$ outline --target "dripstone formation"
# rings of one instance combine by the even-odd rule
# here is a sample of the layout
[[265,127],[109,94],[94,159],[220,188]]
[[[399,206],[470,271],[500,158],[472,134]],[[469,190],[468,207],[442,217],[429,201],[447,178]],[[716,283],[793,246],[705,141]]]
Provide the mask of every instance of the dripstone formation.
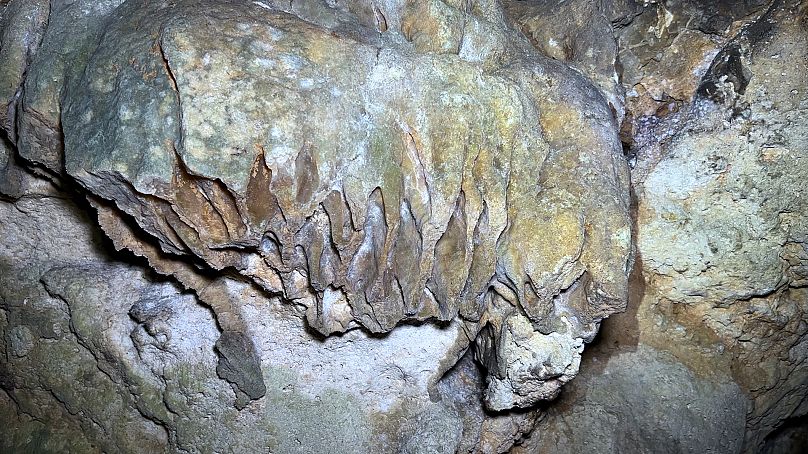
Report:
[[808,407],[808,294],[808,202],[801,182],[808,178],[808,6],[803,2],[515,1],[167,1],[11,0],[0,11],[0,419],[6,421],[0,450],[48,452],[356,452],[425,453],[580,452],[591,444],[622,452],[798,452]]

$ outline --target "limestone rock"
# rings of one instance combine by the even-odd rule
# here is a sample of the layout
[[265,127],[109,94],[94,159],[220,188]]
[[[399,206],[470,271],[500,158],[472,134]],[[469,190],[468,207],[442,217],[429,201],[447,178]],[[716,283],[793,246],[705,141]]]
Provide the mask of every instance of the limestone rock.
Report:
[[808,416],[808,226],[805,188],[808,127],[808,6],[805,1],[454,1],[162,1],[15,0],[0,3],[0,414],[7,429],[0,450],[50,452],[583,452],[804,452]]
[[[580,373],[515,452],[580,452],[585,450],[637,452],[803,452],[808,374],[804,350],[808,324],[804,278],[806,217],[805,172],[807,92],[805,2],[737,3],[660,2],[634,6],[614,2],[615,31],[627,94],[627,113],[622,135],[633,165],[632,184],[636,197],[637,260],[631,277],[628,310],[605,321],[598,338],[581,360]],[[718,14],[719,27],[707,31],[705,19]],[[644,64],[631,63],[643,54]]]
[[[513,315],[506,319],[498,337],[494,339],[493,351],[489,353],[490,344],[478,349],[481,355],[489,356],[489,363],[493,365],[497,375],[490,377],[487,390],[487,404],[493,410],[499,411],[515,407],[529,407],[541,400],[551,400],[558,395],[561,386],[570,380],[577,374],[583,345],[583,339],[572,339],[569,332],[544,334],[534,331],[528,318],[520,315]],[[534,380],[537,376],[541,381]]]
[[[497,2],[431,1],[368,3],[181,1],[16,1],[2,11],[3,154],[4,232],[22,239],[3,255],[11,285],[4,297],[4,337],[16,370],[2,388],[25,411],[55,426],[68,419],[90,444],[106,435],[101,451],[129,451],[140,437],[149,450],[223,451],[237,437],[241,451],[319,452],[330,443],[338,452],[454,452],[459,448],[501,453],[530,428],[536,413],[494,416],[468,395],[480,391],[488,409],[527,408],[558,395],[558,388],[576,375],[584,343],[592,340],[602,319],[624,308],[632,256],[628,207],[629,179],[618,136],[618,121],[602,90],[581,73],[536,51]],[[43,325],[61,326],[52,333],[33,330],[19,306],[27,300],[19,287],[63,312],[41,316]],[[100,244],[87,255],[55,256],[58,216],[79,216],[64,225],[80,231],[76,252]],[[88,386],[104,395],[94,404],[84,387],[64,388],[72,377],[61,370],[82,372]],[[81,214],[84,210],[95,211],[97,223],[112,243],[102,242]],[[33,401],[61,409],[52,415],[28,409]],[[473,355],[488,367],[485,378],[468,365]],[[58,357],[53,370],[36,371],[46,355]],[[51,197],[76,199],[82,206],[47,204]],[[47,205],[34,215],[23,208],[30,203]],[[38,373],[47,385],[23,385]],[[440,387],[443,377],[455,376],[451,386]],[[43,337],[61,345],[57,355]],[[197,301],[213,311],[202,316]]]
[[[376,333],[389,331],[402,321],[461,320],[471,323],[471,339],[484,326],[523,311],[534,324],[547,324],[557,295],[579,282],[586,297],[562,314],[583,330],[565,337],[574,354],[603,318],[623,307],[630,256],[626,168],[616,133],[616,122],[601,93],[577,73],[534,52],[493,3],[469,10],[459,5],[431,3],[383,6],[374,13],[384,18],[386,30],[365,20],[367,11],[351,3],[338,7],[183,1],[99,6],[75,18],[85,32],[68,48],[56,51],[61,22],[49,23],[22,93],[19,154],[57,175],[62,171],[109,206],[104,215],[135,221],[137,234],[119,235],[105,227],[117,246],[145,255],[161,273],[174,274],[213,308],[222,331],[244,339],[248,324],[239,301],[228,301],[224,282],[192,277],[186,266],[165,263],[162,254],[199,264],[213,272],[234,271],[269,293],[306,307],[308,325],[325,335],[360,327]],[[220,371],[241,391],[257,399],[261,394],[238,369],[257,371],[256,354],[228,358],[233,349],[218,348],[225,364]],[[494,30],[502,40],[481,38]],[[531,377],[532,386],[542,386],[543,378]],[[494,297],[508,303],[489,308]],[[64,12],[78,15],[75,3]],[[133,244],[154,241],[158,248]]]
[[[632,273],[628,311],[603,324],[602,337],[582,363],[576,385],[535,429],[525,449],[540,452],[557,444],[562,452],[578,452],[589,442],[615,450],[635,449],[641,452],[801,452],[800,437],[792,435],[804,429],[807,374],[803,345],[806,341],[806,296],[802,274],[806,229],[805,206],[806,96],[806,6],[804,2],[775,2],[756,13],[724,40],[687,90],[688,96],[674,113],[655,113],[628,150],[635,161],[631,182],[636,196],[637,269]],[[646,115],[628,102],[628,120]],[[696,45],[683,59],[698,58],[701,51]],[[670,369],[659,376],[645,375],[659,367]],[[567,427],[586,428],[570,436]],[[673,428],[665,425],[671,420],[682,422]],[[675,383],[661,377],[679,376]],[[627,425],[637,430],[613,430]],[[633,383],[616,390],[624,380]],[[629,365],[643,357],[643,365]],[[643,415],[631,422],[633,414]]]
[[638,243],[642,259],[665,317],[675,319],[689,331],[698,332],[730,353],[732,375],[754,402],[749,414],[744,450],[760,450],[765,439],[782,421],[802,417],[808,374],[802,347],[806,334],[805,254],[808,235],[808,200],[803,183],[808,176],[808,125],[805,114],[808,110],[808,52],[808,35],[804,26],[806,4],[797,2],[777,2],[759,21],[743,30],[718,56],[703,80],[700,96],[680,133],[672,136],[661,159],[638,177],[635,187],[639,198]]
[[537,50],[548,57],[568,64],[588,77],[599,88],[618,119],[622,119],[624,115],[624,89],[620,82],[618,48],[608,9],[603,7],[608,5],[612,2],[559,2],[555,0],[526,1],[520,0],[508,0],[503,3],[506,10]]
[[582,452],[596,447],[599,452],[643,452],[668,453],[707,452],[711,453],[738,452],[742,446],[747,403],[737,385],[730,380],[716,381],[693,375],[691,370],[671,356],[646,346],[641,346],[632,352],[622,352],[610,358],[602,373],[573,382],[567,392],[539,423],[523,446],[513,450],[517,453],[542,452]]

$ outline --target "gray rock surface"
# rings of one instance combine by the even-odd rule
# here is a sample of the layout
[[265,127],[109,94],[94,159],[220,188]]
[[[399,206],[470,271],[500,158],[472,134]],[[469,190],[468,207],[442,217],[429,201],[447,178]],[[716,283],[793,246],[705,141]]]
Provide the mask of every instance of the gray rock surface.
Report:
[[[36,375],[40,337],[21,320],[10,320],[4,336],[14,362],[7,395],[22,408],[25,390],[47,390],[102,451],[132,450],[140,433],[152,450],[212,450],[452,452],[463,443],[470,450],[503,451],[531,427],[532,416],[489,415],[477,400],[460,405],[451,401],[477,391],[491,411],[530,406],[552,397],[577,373],[584,342],[592,340],[602,319],[624,307],[630,260],[627,166],[622,158],[615,119],[601,92],[575,71],[538,53],[510,23],[497,3],[459,4],[426,1],[378,5],[268,4],[257,2],[38,2],[19,0],[3,11],[4,102],[4,192],[8,198],[2,232],[24,238],[5,254],[9,270],[36,268],[10,285],[4,305],[10,308],[27,299],[17,291],[21,284],[65,307],[70,328],[57,337],[95,359],[65,353],[56,367],[71,371],[93,366],[103,374],[84,374],[103,399],[55,385],[25,387],[16,382]],[[78,214],[93,211],[114,248],[146,259],[117,264],[107,242],[92,256],[66,263],[51,258],[61,222],[48,213]],[[486,388],[473,373],[439,400],[438,382],[477,342],[476,359],[487,368]],[[14,212],[51,198],[86,198],[91,206],[43,206],[32,219]],[[83,217],[68,224],[88,238],[98,234]],[[30,190],[44,184],[42,176],[57,184],[46,195]],[[177,287],[140,268],[145,262],[151,270],[174,279]],[[24,411],[53,426],[60,418]],[[193,302],[194,298],[212,310],[203,317]],[[49,237],[52,248],[28,240]]]
[[806,247],[808,236],[808,196],[804,182],[808,176],[808,75],[808,35],[805,25],[807,7],[804,2],[775,2],[765,15],[742,31],[719,52],[703,79],[692,108],[674,127],[680,129],[662,148],[662,156],[637,169],[635,189],[638,195],[638,247],[662,312],[673,311],[687,332],[700,332],[725,351],[734,380],[748,393],[753,405],[748,414],[745,451],[759,450],[768,434],[785,421],[804,416],[808,372],[805,351],[808,295],[805,288]]
[[741,389],[729,379],[718,380],[699,377],[669,354],[641,345],[636,350],[621,352],[610,358],[599,374],[576,380],[565,391],[565,395],[548,411],[534,429],[530,439],[515,452],[582,452],[594,450],[601,452],[672,453],[720,453],[739,452],[742,446],[748,401],[743,397]]

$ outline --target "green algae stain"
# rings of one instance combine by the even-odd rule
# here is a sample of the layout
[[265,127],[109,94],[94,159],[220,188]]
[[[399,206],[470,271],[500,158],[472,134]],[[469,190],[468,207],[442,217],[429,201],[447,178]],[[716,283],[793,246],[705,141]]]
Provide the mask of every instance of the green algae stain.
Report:
[[268,426],[274,428],[277,438],[277,444],[273,452],[294,453],[368,453],[372,426],[367,415],[361,411],[362,406],[354,396],[331,389],[325,389],[319,396],[311,397],[295,390],[302,378],[289,369],[270,367],[265,369],[265,381],[268,387],[262,420]]

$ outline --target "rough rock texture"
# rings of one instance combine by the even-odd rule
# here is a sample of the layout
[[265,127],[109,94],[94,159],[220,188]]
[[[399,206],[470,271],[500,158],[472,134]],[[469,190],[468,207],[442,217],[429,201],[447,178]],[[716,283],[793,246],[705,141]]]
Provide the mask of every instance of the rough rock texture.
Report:
[[708,345],[724,348],[732,356],[729,365],[734,380],[748,393],[753,405],[748,416],[747,449],[759,449],[771,430],[790,418],[801,418],[808,410],[807,322],[808,200],[805,183],[808,173],[808,33],[805,3],[775,2],[762,18],[742,31],[719,53],[702,80],[694,110],[683,118],[684,130],[672,136],[660,161],[637,177],[639,249],[663,312],[692,332],[702,332]]
[[[603,323],[601,338],[581,364],[582,372],[556,405],[552,406],[518,452],[580,452],[594,445],[615,452],[804,452],[808,388],[808,296],[805,278],[808,210],[805,180],[808,176],[808,5],[804,2],[771,2],[764,5],[731,5],[738,14],[710,39],[708,49],[683,40],[693,47],[666,51],[684,54],[678,59],[663,58],[641,71],[642,85],[672,94],[672,87],[659,79],[663,65],[686,64],[701,68],[689,78],[665,76],[679,84],[674,109],[646,110],[641,102],[628,101],[624,134],[629,131],[627,151],[633,165],[632,184],[635,195],[637,259],[630,283],[629,310]],[[667,16],[668,30],[701,29],[693,17],[706,17],[714,6],[668,3],[645,6],[637,17],[616,27],[617,38],[640,40],[633,46],[619,45],[621,54],[653,46],[658,36],[648,36],[641,18],[653,12],[688,11]],[[637,87],[633,71],[624,61],[624,85]]]
[[[217,372],[236,387],[240,407],[265,392],[241,301],[230,294],[227,279],[200,277],[190,265],[194,259],[203,271],[236,272],[269,294],[305,307],[308,325],[324,335],[361,327],[376,334],[389,331],[402,321],[462,320],[470,340],[482,332],[480,356],[493,373],[485,402],[494,410],[529,406],[552,396],[576,373],[583,341],[591,340],[601,319],[623,307],[630,260],[627,175],[613,116],[599,92],[573,71],[538,54],[504,21],[497,4],[433,8],[429,1],[379,9],[387,26],[366,22],[363,8],[318,6],[289,12],[256,3],[202,2],[126,3],[75,17],[85,34],[64,50],[59,23],[49,23],[26,77],[18,116],[20,156],[82,185],[101,212],[101,225],[117,246],[147,257],[158,272],[173,275],[212,307],[223,335],[216,348],[223,361]],[[517,363],[511,351],[527,336],[533,344]],[[510,336],[515,323],[528,331]],[[132,233],[119,226],[121,220],[131,224]],[[62,17],[80,6],[73,2]],[[455,32],[441,27],[465,26]],[[492,32],[500,40],[484,40]]]
[[608,3],[579,1],[575,2],[561,2],[554,0],[525,1],[521,0],[508,0],[503,2],[508,14],[541,53],[552,59],[563,62],[587,76],[601,90],[618,120],[624,117],[624,89],[620,82],[619,68],[617,64],[618,48],[609,15]]
[[1,451],[70,452],[716,452],[804,452],[808,430],[808,194],[808,4],[803,1],[438,1],[330,2],[13,0],[0,11],[0,397]]
[[[549,409],[524,445],[515,452],[583,452],[594,448],[604,452],[637,452],[670,453],[695,452],[724,453],[739,452],[742,445],[747,408],[745,399],[738,399],[741,390],[734,382],[701,378],[669,354],[641,344],[636,350],[622,352],[610,358],[597,374],[587,374],[573,382],[562,398]],[[584,365],[598,368],[598,363]]]
[[[21,434],[69,421],[87,444],[69,450],[129,451],[148,442],[148,451],[304,451],[408,452],[503,451],[532,427],[536,412],[491,413],[552,399],[578,372],[582,352],[604,318],[625,308],[631,253],[628,166],[623,158],[617,118],[602,92],[583,75],[535,50],[496,2],[282,3],[211,1],[113,2],[16,0],[2,15],[4,167],[2,232],[11,247],[3,255],[9,283],[3,294],[7,356],[2,389],[17,409]],[[62,310],[34,320],[63,328],[45,336],[26,321],[28,303]],[[73,229],[78,245],[62,245],[56,239]],[[101,240],[95,223],[108,239],[94,253],[78,254]],[[53,368],[37,369],[46,355],[58,358]],[[65,389],[76,372],[87,386]],[[464,370],[447,374],[464,357]],[[474,357],[484,372],[468,366]]]

